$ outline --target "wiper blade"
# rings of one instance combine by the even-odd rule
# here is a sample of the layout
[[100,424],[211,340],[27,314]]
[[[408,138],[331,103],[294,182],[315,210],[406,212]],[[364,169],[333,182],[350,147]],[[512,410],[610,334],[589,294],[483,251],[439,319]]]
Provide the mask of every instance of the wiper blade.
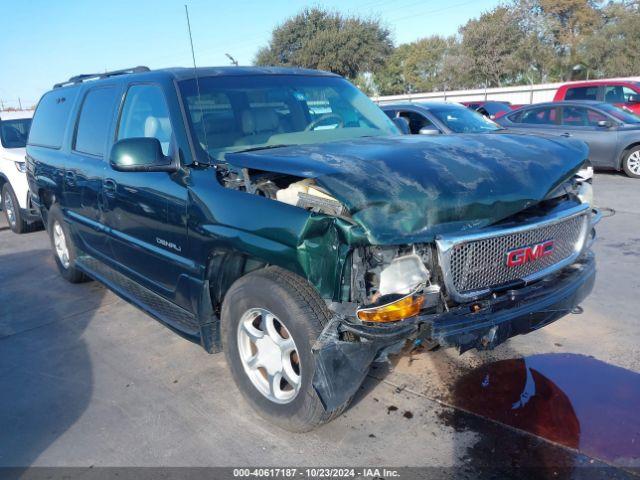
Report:
[[292,146],[293,145],[283,144],[276,144],[272,145],[256,146],[244,149],[232,151],[227,153],[243,153],[247,152],[264,150],[277,148],[286,147]]

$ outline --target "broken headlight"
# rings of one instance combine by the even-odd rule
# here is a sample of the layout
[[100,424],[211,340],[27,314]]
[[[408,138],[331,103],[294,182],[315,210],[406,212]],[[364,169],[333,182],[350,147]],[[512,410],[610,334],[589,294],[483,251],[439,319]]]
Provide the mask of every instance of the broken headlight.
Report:
[[594,193],[592,184],[588,182],[582,182],[579,187],[577,194],[578,197],[583,204],[587,204],[593,208]]
[[427,284],[430,278],[430,274],[421,259],[416,253],[399,257],[393,260],[390,265],[383,269],[380,274],[380,278],[379,291],[380,295],[399,294],[406,295],[416,290],[419,286]]

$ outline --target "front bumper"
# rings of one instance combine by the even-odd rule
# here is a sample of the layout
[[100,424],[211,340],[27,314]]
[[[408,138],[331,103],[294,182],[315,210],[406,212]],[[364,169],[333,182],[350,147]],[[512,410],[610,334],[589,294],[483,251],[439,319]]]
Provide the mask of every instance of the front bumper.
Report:
[[[327,325],[312,348],[317,363],[313,384],[327,411],[333,411],[352,397],[364,379],[372,362],[385,360],[389,353],[400,351],[406,340],[430,339],[445,347],[457,347],[461,353],[473,348],[484,349],[493,348],[511,337],[536,330],[560,318],[570,312],[591,293],[595,280],[595,256],[590,252],[586,252],[574,263],[560,271],[522,288],[501,293],[486,300],[460,305],[444,313],[417,316],[397,324],[376,326],[355,324],[347,319],[336,315]],[[478,304],[481,309],[471,310],[471,304]]]

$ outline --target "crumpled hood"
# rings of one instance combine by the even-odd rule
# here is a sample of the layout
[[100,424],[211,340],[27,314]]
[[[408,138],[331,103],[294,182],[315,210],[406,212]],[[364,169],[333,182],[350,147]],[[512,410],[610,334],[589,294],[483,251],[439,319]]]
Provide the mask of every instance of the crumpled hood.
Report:
[[25,162],[26,148],[11,148],[9,149],[3,149],[1,155],[3,159],[12,161]]
[[363,227],[371,244],[396,244],[431,241],[439,234],[482,227],[494,223],[543,200],[557,186],[575,173],[588,156],[588,148],[583,142],[554,140],[519,134],[479,134],[467,135],[369,137],[346,141],[286,147],[226,155],[227,162],[235,166],[294,175],[314,179],[347,207],[354,220]]

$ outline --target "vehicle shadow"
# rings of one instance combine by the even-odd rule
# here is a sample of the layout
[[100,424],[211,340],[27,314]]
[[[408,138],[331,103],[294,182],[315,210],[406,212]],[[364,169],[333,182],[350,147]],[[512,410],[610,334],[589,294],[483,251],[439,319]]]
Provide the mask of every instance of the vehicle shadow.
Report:
[[91,357],[82,336],[104,294],[104,289],[93,283],[78,285],[68,284],[58,275],[50,249],[36,249],[9,254],[4,252],[0,257],[0,394],[0,467],[29,467],[73,425],[86,409],[92,396],[93,380]]

